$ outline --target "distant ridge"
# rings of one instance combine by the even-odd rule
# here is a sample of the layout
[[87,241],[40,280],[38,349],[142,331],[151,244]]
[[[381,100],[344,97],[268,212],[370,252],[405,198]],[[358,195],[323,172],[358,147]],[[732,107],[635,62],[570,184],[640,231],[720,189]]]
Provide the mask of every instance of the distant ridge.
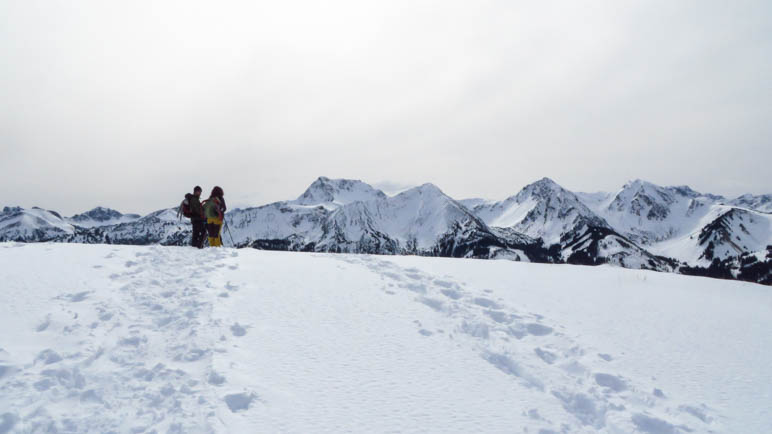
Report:
[[[427,183],[390,196],[360,180],[336,179],[320,176],[296,199],[229,211],[226,216],[234,246],[278,250],[438,256],[594,265],[607,264],[625,267],[772,283],[772,195],[744,195],[730,200],[718,195],[697,192],[687,186],[664,187],[638,179],[626,183],[615,193],[573,193],[545,176],[500,202],[480,199],[454,200],[435,185]],[[186,245],[190,238],[190,222],[178,219],[175,207],[140,216],[101,207],[67,218],[54,211],[37,208],[5,207],[0,215],[0,241]]]

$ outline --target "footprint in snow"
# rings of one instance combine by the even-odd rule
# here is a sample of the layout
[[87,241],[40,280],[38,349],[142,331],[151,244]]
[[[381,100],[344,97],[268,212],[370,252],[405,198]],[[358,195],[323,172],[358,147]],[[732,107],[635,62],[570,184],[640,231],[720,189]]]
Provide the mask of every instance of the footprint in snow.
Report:
[[529,334],[536,336],[543,336],[551,334],[554,330],[550,327],[541,324],[535,323],[530,323],[526,325],[526,329]]
[[557,358],[557,355],[549,351],[542,349],[538,347],[534,349],[535,354],[542,360],[546,363],[549,364],[553,364]]
[[46,316],[45,320],[36,327],[36,331],[38,332],[42,332],[46,330],[47,330],[50,325],[51,321],[50,318],[50,314]]
[[628,387],[626,382],[621,378],[617,376],[609,374],[603,373],[596,373],[594,376],[595,381],[599,386],[607,388],[615,392],[621,392],[627,390]]
[[85,291],[81,292],[72,294],[65,294],[59,297],[56,298],[60,299],[63,299],[68,301],[74,303],[80,302],[86,299],[91,292],[89,291]]
[[0,433],[9,433],[14,427],[18,422],[20,420],[18,416],[14,413],[7,412],[0,415]]
[[500,307],[495,301],[482,297],[477,297],[472,300],[474,304],[475,304],[482,307],[494,309],[500,309]]
[[642,432],[656,434],[676,434],[680,432],[689,432],[694,431],[687,427],[674,425],[664,420],[641,413],[637,413],[632,416],[631,420],[638,430]]
[[445,288],[453,288],[457,286],[455,283],[447,281],[441,280],[434,280],[433,283],[438,286]]
[[242,411],[248,410],[253,401],[257,399],[257,395],[253,393],[238,393],[234,394],[225,395],[224,400],[230,410],[234,413]]
[[684,405],[679,406],[678,409],[691,415],[702,421],[704,423],[711,423],[714,419],[707,414],[708,409],[703,403],[699,408],[694,406]]
[[444,311],[444,303],[440,300],[428,297],[421,297],[417,300],[421,303],[433,309],[433,310],[441,312]]
[[391,272],[382,272],[381,275],[388,278],[399,281],[403,280],[401,275]]
[[440,292],[447,297],[448,297],[454,300],[458,300],[462,298],[464,296],[459,291],[452,289],[444,289],[440,291]]
[[483,312],[488,316],[494,321],[501,324],[509,324],[515,319],[513,315],[501,311],[493,310],[488,309]]
[[230,327],[231,331],[234,336],[239,337],[246,335],[247,331],[246,328],[237,323],[235,323]]
[[513,358],[507,354],[487,351],[481,355],[483,359],[490,363],[494,367],[507,374],[521,379],[526,387],[533,388],[543,391],[545,390],[544,384],[540,380],[529,373]]
[[209,384],[217,386],[221,386],[222,385],[226,382],[226,378],[222,375],[214,371],[212,371],[209,375],[207,380]]
[[58,353],[50,349],[47,349],[40,352],[36,358],[34,362],[41,361],[46,365],[54,364],[63,360],[63,359]]
[[176,361],[195,362],[200,360],[210,353],[210,350],[206,350],[197,348],[193,348],[185,353],[176,355],[173,359]]
[[426,294],[427,292],[426,288],[423,284],[417,283],[407,283],[400,285],[400,286],[410,291],[422,294]]
[[14,373],[17,372],[17,368],[13,366],[9,365],[0,365],[0,380],[4,377],[9,376]]

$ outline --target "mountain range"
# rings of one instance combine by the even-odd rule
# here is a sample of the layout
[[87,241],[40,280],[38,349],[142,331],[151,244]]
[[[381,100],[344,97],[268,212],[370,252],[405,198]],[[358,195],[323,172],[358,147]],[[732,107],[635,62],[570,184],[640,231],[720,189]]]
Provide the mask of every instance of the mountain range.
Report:
[[[226,215],[225,241],[236,246],[275,250],[438,256],[594,265],[607,264],[618,266],[744,280],[772,285],[772,195],[744,195],[734,199],[694,191],[686,186],[664,187],[640,180],[630,181],[615,193],[584,193],[568,191],[549,178],[542,178],[502,201],[475,199],[454,200],[434,184],[424,184],[391,196],[361,181],[319,177],[296,199],[254,207],[230,210]],[[177,217],[177,208],[159,210],[144,216],[123,213],[102,207],[70,217],[40,208],[5,207],[0,215],[0,241],[184,245],[190,243],[190,223]]]

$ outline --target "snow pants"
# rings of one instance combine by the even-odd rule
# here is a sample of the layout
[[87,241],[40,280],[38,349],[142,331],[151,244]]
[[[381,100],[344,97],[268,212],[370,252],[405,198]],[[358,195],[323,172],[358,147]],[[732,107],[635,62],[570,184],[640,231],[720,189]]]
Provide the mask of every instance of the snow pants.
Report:
[[212,247],[217,247],[222,246],[222,243],[220,234],[223,221],[218,218],[208,218],[206,227],[207,227],[209,245]]
[[203,248],[203,243],[206,232],[206,221],[202,219],[192,219],[192,236],[191,243],[193,247]]

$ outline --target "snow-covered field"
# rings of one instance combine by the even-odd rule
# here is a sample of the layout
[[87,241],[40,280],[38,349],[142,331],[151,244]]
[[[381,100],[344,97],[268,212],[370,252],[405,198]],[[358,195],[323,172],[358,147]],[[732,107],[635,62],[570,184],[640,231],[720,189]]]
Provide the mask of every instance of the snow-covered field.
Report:
[[338,255],[179,247],[1,243],[0,258],[0,433],[11,432],[614,432],[692,432],[763,433],[772,428],[772,290],[762,285],[615,268],[397,256]]

